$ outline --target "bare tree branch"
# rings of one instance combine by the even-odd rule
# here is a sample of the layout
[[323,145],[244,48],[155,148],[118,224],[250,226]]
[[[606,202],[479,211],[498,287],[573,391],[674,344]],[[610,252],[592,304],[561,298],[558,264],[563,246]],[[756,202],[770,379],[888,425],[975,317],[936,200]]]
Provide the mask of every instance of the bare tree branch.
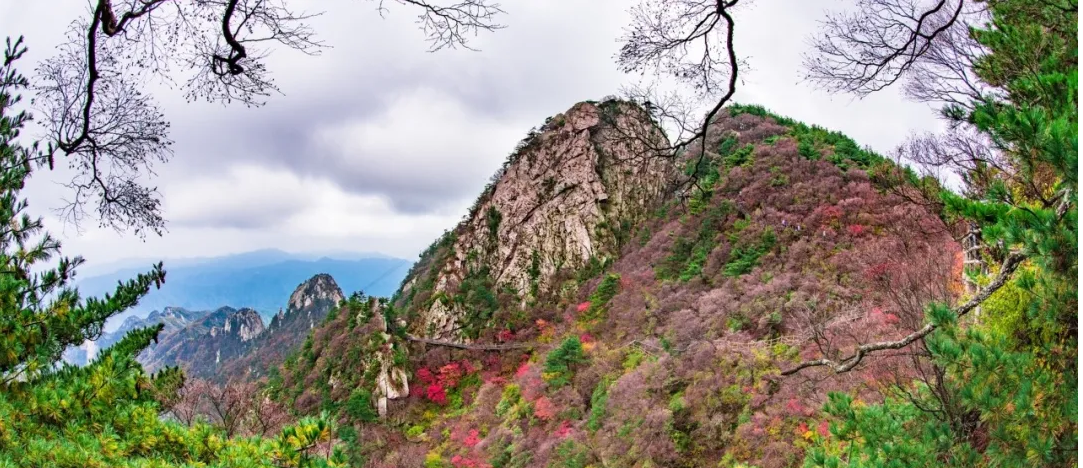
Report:
[[[702,120],[693,125],[689,123],[690,106],[675,93],[657,96],[650,87],[625,90],[629,97],[645,106],[653,117],[675,126],[678,131],[674,142],[665,147],[654,149],[671,157],[681,156],[694,142],[700,141],[695,167],[699,167],[707,157],[705,140],[709,127],[721,109],[728,103],[735,93],[740,68],[734,45],[734,21],[732,13],[739,0],[681,0],[675,1],[649,0],[632,10],[633,19],[632,26],[623,39],[625,43],[616,59],[623,72],[651,73],[658,76],[668,76],[691,87],[695,92],[695,100],[700,101],[710,98],[714,103]],[[680,184],[682,189],[698,186],[698,171]]]
[[863,97],[894,84],[915,66],[938,42],[943,34],[963,31],[955,27],[968,0],[940,0],[930,6],[919,8],[917,0],[859,0],[857,12],[831,14],[824,23],[822,35],[813,40],[813,55],[806,55],[804,65],[809,72],[806,78],[821,85],[829,91],[850,93]]
[[[933,323],[928,323],[920,329],[898,340],[870,343],[858,346],[854,353],[847,357],[835,360],[825,358],[803,362],[792,368],[782,371],[780,375],[791,375],[799,372],[804,369],[814,367],[828,367],[837,373],[843,373],[851,370],[863,360],[869,354],[881,351],[902,349],[925,337],[936,329],[937,325]],[[957,317],[962,317],[978,306],[1005,284],[1026,257],[1019,253],[1011,253],[1004,259],[997,277],[968,301],[952,310]]]
[[[139,91],[149,78],[173,83],[175,65],[189,72],[184,86],[187,99],[260,106],[277,90],[264,61],[275,45],[317,56],[324,46],[306,22],[320,14],[298,13],[288,7],[288,0],[92,0],[86,19],[74,22],[66,44],[61,45],[58,55],[41,64],[38,70],[44,84],[39,91],[51,144],[45,160],[51,167],[55,152],[69,157],[77,175],[67,185],[75,194],[61,210],[62,217],[78,227],[92,205],[103,225],[119,230],[131,229],[141,236],[148,231],[160,234],[165,227],[158,190],[144,184],[153,174],[153,164],[167,162],[171,155],[168,125],[154,100]],[[421,10],[417,21],[433,50],[468,46],[469,35],[503,28],[494,19],[504,11],[490,0],[455,0],[449,5],[426,0],[379,0],[379,10],[382,15],[386,1]]]

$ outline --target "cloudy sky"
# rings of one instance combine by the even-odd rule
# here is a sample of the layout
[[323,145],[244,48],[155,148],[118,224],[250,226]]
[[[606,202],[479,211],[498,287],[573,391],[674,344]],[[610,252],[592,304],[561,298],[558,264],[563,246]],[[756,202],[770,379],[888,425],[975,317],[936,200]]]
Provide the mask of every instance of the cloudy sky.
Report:
[[[40,172],[27,191],[33,210],[46,216],[48,228],[63,239],[67,255],[81,254],[93,265],[129,258],[166,258],[217,255],[271,247],[296,252],[339,249],[375,251],[410,259],[459,219],[498,166],[530,128],[579,101],[615,94],[619,87],[635,79],[618,72],[613,60],[632,0],[505,0],[504,30],[478,36],[471,44],[481,51],[449,50],[429,54],[421,32],[416,29],[413,10],[394,6],[382,19],[371,0],[288,0],[295,9],[326,12],[310,23],[330,48],[314,58],[289,50],[276,50],[267,62],[282,93],[261,108],[185,102],[181,91],[148,84],[172,124],[175,156],[157,169],[155,183],[163,194],[168,233],[143,240],[86,223],[81,233],[50,216],[48,209],[61,206],[67,191],[58,185],[64,174]],[[844,132],[886,154],[911,132],[935,127],[928,106],[906,102],[893,90],[859,101],[846,96],[830,96],[801,82],[800,56],[824,11],[845,6],[844,0],[760,0],[737,13],[737,52],[748,60],[737,101],[764,105],[775,112]],[[25,35],[30,51],[23,67],[53,54],[71,20],[87,13],[87,0],[9,1],[0,5],[0,30],[5,35]]]

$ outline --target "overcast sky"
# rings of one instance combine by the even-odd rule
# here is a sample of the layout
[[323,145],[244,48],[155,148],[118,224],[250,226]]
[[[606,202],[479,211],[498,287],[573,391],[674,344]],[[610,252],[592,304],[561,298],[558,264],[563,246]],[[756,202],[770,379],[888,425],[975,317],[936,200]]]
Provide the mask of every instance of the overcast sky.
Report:
[[[46,215],[47,227],[63,240],[65,255],[81,254],[93,265],[133,257],[165,258],[216,255],[271,247],[296,252],[338,249],[377,251],[410,259],[459,220],[493,172],[532,126],[582,100],[602,98],[634,79],[617,71],[613,58],[633,0],[504,0],[506,29],[481,35],[472,42],[479,52],[461,50],[427,53],[422,33],[415,28],[413,10],[397,7],[381,20],[371,0],[288,1],[296,8],[327,12],[310,23],[330,48],[314,58],[289,50],[277,50],[267,62],[282,93],[261,108],[185,102],[180,91],[149,85],[171,123],[175,154],[171,161],[158,167],[155,183],[163,194],[168,233],[142,240],[88,223],[81,234],[55,220],[47,209],[60,206],[67,192],[57,185],[63,173],[38,172],[27,191],[33,212]],[[736,47],[749,62],[737,95],[739,102],[760,104],[780,114],[841,131],[885,154],[912,132],[936,127],[928,106],[906,102],[894,89],[857,102],[848,96],[830,96],[801,82],[800,56],[824,11],[846,5],[842,0],[761,0],[737,13]],[[71,20],[87,11],[87,0],[5,1],[0,6],[0,33],[26,37],[30,52],[21,69],[51,55]]]

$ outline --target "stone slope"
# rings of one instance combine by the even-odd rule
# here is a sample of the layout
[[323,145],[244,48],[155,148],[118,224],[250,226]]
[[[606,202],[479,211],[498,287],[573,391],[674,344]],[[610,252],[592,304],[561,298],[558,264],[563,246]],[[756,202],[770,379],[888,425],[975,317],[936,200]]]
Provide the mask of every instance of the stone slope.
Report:
[[[128,316],[118,328],[111,332],[103,333],[99,339],[89,345],[90,352],[95,352],[108,348],[124,337],[129,331],[139,328],[144,328],[160,324],[165,325],[160,336],[167,336],[206,316],[211,311],[193,311],[178,307],[165,307],[160,311],[154,310],[146,317]],[[95,355],[87,355],[87,344],[76,348],[66,350],[65,354],[67,362],[77,365],[84,365]]]
[[507,290],[523,304],[556,287],[558,270],[577,270],[592,262],[615,256],[627,240],[629,227],[643,220],[674,175],[674,161],[659,157],[651,148],[665,146],[665,136],[643,110],[626,102],[611,100],[600,103],[580,103],[548,120],[539,133],[531,132],[486,189],[466,217],[445,240],[444,244],[418,263],[425,266],[410,273],[401,291],[405,300],[399,303],[418,313],[409,321],[413,333],[435,339],[472,340],[488,325],[498,305],[498,298],[473,295],[479,285],[490,290]]
[[249,343],[263,332],[264,325],[257,311],[249,308],[235,309],[229,307],[222,307],[199,320],[171,333],[160,335],[157,344],[153,345],[140,354],[139,359],[148,371],[152,372],[167,366],[180,366],[189,377],[208,378],[216,373],[221,364],[242,355],[249,347]]

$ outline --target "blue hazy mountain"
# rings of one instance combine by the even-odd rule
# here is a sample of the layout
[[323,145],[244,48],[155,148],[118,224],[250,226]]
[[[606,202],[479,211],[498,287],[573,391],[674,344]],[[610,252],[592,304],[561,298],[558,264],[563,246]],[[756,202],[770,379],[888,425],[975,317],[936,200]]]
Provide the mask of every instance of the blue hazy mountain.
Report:
[[[136,307],[112,318],[106,326],[106,330],[113,330],[129,316],[145,317],[152,311],[173,307],[191,310],[214,310],[223,306],[255,309],[266,321],[284,305],[297,285],[319,273],[331,274],[346,295],[362,289],[367,295],[388,296],[395,292],[413,262],[378,254],[343,252],[292,253],[269,249],[217,257],[163,260],[167,272],[165,284],[158,290],[153,289]],[[118,281],[131,279],[137,274],[149,270],[154,260],[127,260],[113,263],[113,272],[87,277],[81,275],[75,283],[83,297],[98,296],[114,290]],[[103,265],[94,269],[100,272],[109,267]]]

